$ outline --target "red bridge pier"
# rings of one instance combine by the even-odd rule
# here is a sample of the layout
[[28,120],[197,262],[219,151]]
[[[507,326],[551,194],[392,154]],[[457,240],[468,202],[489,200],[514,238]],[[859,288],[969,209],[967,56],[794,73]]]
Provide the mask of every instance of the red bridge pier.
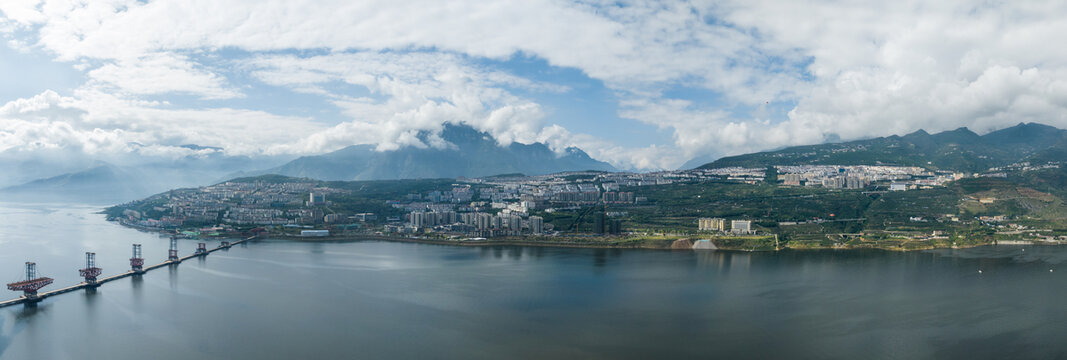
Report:
[[204,256],[208,254],[206,246],[206,243],[198,243],[197,249],[196,249],[194,254],[198,256]]
[[53,282],[52,278],[37,276],[36,265],[34,262],[26,262],[26,280],[7,284],[8,289],[14,291],[23,291],[26,301],[32,303],[41,300],[38,296],[37,291]]
[[90,287],[95,287],[99,285],[97,282],[97,278],[102,272],[102,268],[96,267],[95,260],[95,252],[86,252],[86,267],[79,270],[79,275],[85,279],[86,284]]
[[177,237],[170,237],[170,248],[168,254],[168,260],[172,262],[181,262],[179,255],[178,257]]
[[143,267],[144,263],[144,259],[142,256],[141,244],[133,244],[133,253],[130,259],[131,270],[136,274],[143,274],[144,272]]

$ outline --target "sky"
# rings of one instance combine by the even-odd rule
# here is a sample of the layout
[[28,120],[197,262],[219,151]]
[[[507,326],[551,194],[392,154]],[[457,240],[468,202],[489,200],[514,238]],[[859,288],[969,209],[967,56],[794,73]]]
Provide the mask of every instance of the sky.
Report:
[[[691,158],[733,155],[788,146],[967,127],[981,133],[1029,121],[1067,128],[1067,47],[1059,45],[1067,31],[1067,3],[1060,1],[673,1],[313,0],[147,0],[3,0],[0,9],[0,152],[13,156],[58,150],[103,158],[129,156],[181,157],[219,150],[230,155],[267,156],[318,154],[357,144],[374,144],[380,152],[406,147],[446,147],[445,142],[420,140],[419,132],[439,132],[445,124],[465,124],[489,133],[501,144],[542,142],[559,151],[573,145],[624,170],[674,169]],[[183,147],[186,143],[223,149]]]

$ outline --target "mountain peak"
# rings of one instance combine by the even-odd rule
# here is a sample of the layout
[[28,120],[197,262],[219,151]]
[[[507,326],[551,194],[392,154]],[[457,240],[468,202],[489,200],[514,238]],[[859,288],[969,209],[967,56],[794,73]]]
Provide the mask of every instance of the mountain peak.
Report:
[[580,156],[589,156],[586,152],[581,149],[577,147],[572,146],[566,148],[565,151],[566,154],[570,154]]
[[[470,144],[490,140],[495,141],[489,133],[480,131],[468,125],[446,123],[444,127],[440,133],[440,137],[446,141],[458,145],[461,143]],[[426,133],[419,137],[424,140],[430,134]]]
[[[351,146],[328,154],[302,157],[280,167],[262,172],[292,176],[307,177],[323,180],[379,180],[398,179],[476,177],[511,173],[544,174],[568,171],[595,170],[615,171],[611,165],[591,158],[583,150],[573,147],[565,149],[562,154],[558,154],[542,143],[522,144],[517,142],[503,147],[490,134],[462,124],[446,124],[437,136],[450,144],[447,149],[406,147],[390,151],[374,151],[371,145]],[[429,142],[433,133],[424,131],[419,134],[420,141]]]
[[223,148],[219,147],[208,146],[204,146],[196,144],[183,144],[178,146],[178,147],[192,150],[196,151],[205,150],[210,150],[220,152],[224,150]]
[[932,136],[935,142],[942,144],[954,143],[957,144],[972,144],[981,141],[981,137],[966,127],[961,127],[954,130],[943,131]]
[[994,131],[982,136],[983,139],[991,143],[1006,144],[1010,143],[1034,145],[1039,147],[1038,143],[1044,143],[1058,140],[1066,135],[1067,131],[1050,126],[1032,122],[1030,123],[1020,123],[1014,126]]
[[907,134],[903,136],[904,138],[921,137],[926,137],[931,135],[928,132],[923,129],[920,129],[908,134]]
[[1021,122],[1013,126],[999,130],[1002,131],[1028,131],[1033,132],[1062,131],[1055,127],[1039,123],[1033,122],[1025,123],[1027,122]]

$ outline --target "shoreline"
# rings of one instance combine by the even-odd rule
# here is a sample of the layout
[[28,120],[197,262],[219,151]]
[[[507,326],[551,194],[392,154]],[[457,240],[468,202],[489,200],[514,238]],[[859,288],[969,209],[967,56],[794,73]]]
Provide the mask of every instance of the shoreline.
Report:
[[[561,248],[618,249],[675,250],[711,250],[753,252],[774,252],[786,250],[802,251],[811,250],[879,250],[895,252],[904,252],[946,249],[963,249],[995,245],[1018,246],[1053,246],[1062,245],[1066,243],[1022,240],[1007,240],[959,246],[926,246],[910,248],[869,246],[804,246],[792,247],[787,244],[779,247],[744,247],[717,246],[713,249],[694,249],[690,247],[675,247],[675,243],[681,241],[691,241],[697,239],[659,239],[633,240],[622,243],[618,242],[580,242],[524,240],[505,238],[498,240],[454,240],[405,237],[371,234],[345,234],[320,237],[308,237],[295,235],[268,233],[257,236],[262,239],[273,239],[300,242],[335,242],[378,241],[473,247],[502,246],[552,247]],[[167,230],[142,227],[117,221],[118,225],[141,231],[167,234]],[[240,236],[212,237],[219,239]]]
[[381,235],[333,235],[326,237],[306,237],[287,235],[272,235],[267,238],[289,241],[304,242],[333,242],[366,241],[378,241],[412,243],[439,245],[475,247],[492,246],[518,246],[541,247],[576,248],[611,249],[638,249],[661,250],[672,250],[669,246],[665,247],[625,245],[621,244],[605,244],[565,242],[528,241],[516,240],[451,240],[397,237]]

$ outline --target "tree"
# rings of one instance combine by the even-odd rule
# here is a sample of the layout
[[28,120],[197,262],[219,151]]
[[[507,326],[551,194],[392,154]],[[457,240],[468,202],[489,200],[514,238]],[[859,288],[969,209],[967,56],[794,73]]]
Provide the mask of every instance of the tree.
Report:
[[776,184],[778,180],[778,176],[777,169],[773,166],[768,166],[765,173],[765,182],[771,184]]

